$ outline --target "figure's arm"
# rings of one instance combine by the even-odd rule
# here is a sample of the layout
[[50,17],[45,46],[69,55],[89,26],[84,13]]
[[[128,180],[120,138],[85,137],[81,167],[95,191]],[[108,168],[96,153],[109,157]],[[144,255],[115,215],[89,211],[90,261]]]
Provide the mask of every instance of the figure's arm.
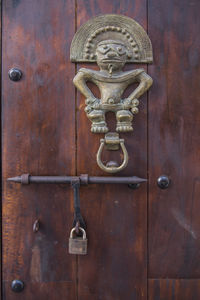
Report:
[[135,80],[135,82],[139,82],[139,84],[137,88],[129,95],[128,99],[132,100],[137,99],[142,95],[149,89],[153,82],[152,78],[147,74],[144,71],[138,75]]
[[79,71],[76,75],[73,80],[73,82],[77,89],[84,95],[86,99],[96,99],[95,97],[86,84],[86,83],[89,79],[89,72],[88,74],[80,70]]

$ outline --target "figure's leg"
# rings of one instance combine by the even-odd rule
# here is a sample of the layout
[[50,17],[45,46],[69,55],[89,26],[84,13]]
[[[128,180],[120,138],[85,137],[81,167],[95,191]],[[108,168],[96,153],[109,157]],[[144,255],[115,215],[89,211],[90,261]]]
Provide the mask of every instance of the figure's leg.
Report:
[[91,122],[92,122],[91,131],[95,133],[104,133],[108,132],[108,128],[105,119],[105,112],[101,110],[93,110],[89,113],[87,113],[87,115]]
[[124,132],[133,131],[132,123],[133,117],[132,113],[128,110],[121,110],[116,113],[117,124],[116,131],[119,132]]

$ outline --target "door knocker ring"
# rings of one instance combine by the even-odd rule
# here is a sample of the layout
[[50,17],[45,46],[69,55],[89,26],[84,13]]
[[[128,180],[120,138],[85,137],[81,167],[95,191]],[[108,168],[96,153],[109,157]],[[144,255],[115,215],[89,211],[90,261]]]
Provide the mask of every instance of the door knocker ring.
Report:
[[[101,139],[100,142],[100,146],[97,153],[96,158],[97,156],[97,163],[100,168],[104,171],[108,173],[116,173],[123,170],[126,166],[127,166],[129,157],[128,158],[128,153],[124,144],[124,139],[119,139],[119,134],[115,133],[109,133],[105,135],[105,139]],[[102,152],[105,145],[108,151],[109,150],[118,150],[120,145],[123,153],[123,161],[121,165],[120,166],[110,165],[109,167],[109,163],[106,165],[103,164],[101,156],[102,156]]]

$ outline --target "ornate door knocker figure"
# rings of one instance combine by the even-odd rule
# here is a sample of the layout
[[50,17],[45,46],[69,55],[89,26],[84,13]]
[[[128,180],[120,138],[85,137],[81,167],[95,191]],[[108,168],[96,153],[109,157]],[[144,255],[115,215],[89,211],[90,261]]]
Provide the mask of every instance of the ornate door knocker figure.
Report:
[[[83,68],[79,70],[73,81],[78,90],[86,97],[86,105],[85,112],[92,123],[91,127],[91,131],[95,133],[107,133],[109,130],[106,120],[106,112],[111,111],[115,113],[116,117],[116,132],[128,132],[133,130],[132,123],[133,115],[138,113],[139,98],[149,89],[153,82],[150,76],[145,73],[144,69],[137,69],[129,71],[123,71],[124,65],[128,62],[133,62],[137,63],[141,62],[146,63],[152,62],[152,50],[151,43],[146,33],[140,25],[128,17],[116,15],[99,16],[89,21],[80,28],[74,37],[71,47],[71,61],[97,62],[100,69],[99,71]],[[124,155],[126,159],[120,167],[112,166],[105,166],[102,164],[99,151],[97,157],[97,162],[100,167],[107,172],[113,173],[121,170],[128,164],[128,156],[125,149]],[[101,143],[106,144],[117,144],[122,146],[123,140],[119,139],[119,134],[107,134]],[[100,89],[100,100],[95,97],[87,85],[89,81],[95,84]],[[127,98],[122,99],[123,92],[131,83],[138,83],[137,87]],[[113,146],[109,150],[115,150],[119,148]]]

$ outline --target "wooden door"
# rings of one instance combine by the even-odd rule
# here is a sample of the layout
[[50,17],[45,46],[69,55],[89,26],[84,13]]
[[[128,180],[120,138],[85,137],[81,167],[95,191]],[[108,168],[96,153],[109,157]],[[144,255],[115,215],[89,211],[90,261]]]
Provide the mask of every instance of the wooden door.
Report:
[[[199,54],[200,40],[198,34],[200,22],[199,14],[200,4],[199,0],[133,0],[94,0],[2,0],[2,167],[3,171],[2,226],[2,300],[26,299],[31,300],[76,300],[124,300],[183,300],[200,299],[200,272],[199,253],[200,249],[199,192],[200,184],[199,169],[199,139],[200,117],[199,85],[200,63]],[[84,112],[84,99],[74,87],[71,81],[82,64],[75,65],[70,62],[69,55],[70,45],[75,32],[81,25],[94,16],[109,13],[122,14],[135,19],[148,33],[153,45],[154,61],[150,66],[142,65],[153,79],[154,83],[149,93],[141,98],[140,112],[134,120],[134,133],[124,134],[130,158],[128,167],[119,175],[124,176],[135,175],[148,179],[148,183],[143,184],[135,191],[124,185],[92,185],[81,188],[81,210],[87,224],[88,252],[87,256],[68,255],[68,239],[73,219],[73,194],[70,185],[22,185],[7,182],[7,178],[26,173],[34,175],[77,175],[85,173],[96,176],[105,175],[96,164],[96,153],[99,146],[99,136],[90,132],[90,124]],[[170,176],[171,183],[168,189],[162,190],[157,185],[157,178],[163,174]],[[8,72],[13,67],[20,68],[23,74],[21,81],[13,82],[8,77]],[[16,279],[23,281],[25,285],[23,292],[16,293],[11,290],[11,282]],[[38,232],[33,232],[33,225],[37,219],[40,224]],[[110,115],[112,127],[114,118]],[[128,65],[129,69],[138,66]]]

